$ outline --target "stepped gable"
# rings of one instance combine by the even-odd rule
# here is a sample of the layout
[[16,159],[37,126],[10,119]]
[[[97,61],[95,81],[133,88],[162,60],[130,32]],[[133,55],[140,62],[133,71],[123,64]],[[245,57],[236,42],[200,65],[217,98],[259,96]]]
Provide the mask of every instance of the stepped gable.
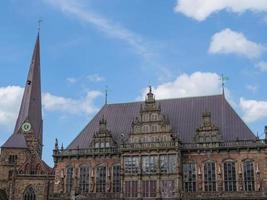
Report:
[[[222,95],[181,98],[173,99],[157,100],[156,102],[161,104],[161,113],[168,116],[172,130],[178,136],[182,143],[190,143],[194,142],[194,138],[197,129],[201,126],[203,113],[210,112],[212,121],[218,128],[223,141],[248,140],[256,140],[255,136],[233,109],[222,94]],[[107,129],[111,132],[112,136],[117,143],[121,143],[121,134],[125,134],[126,139],[131,131],[132,123],[135,117],[139,116],[140,108],[140,104],[144,104],[144,102],[135,102],[131,103],[124,103],[104,105],[100,111],[96,115],[66,149],[76,149],[79,145],[79,148],[89,148],[90,143],[94,134],[99,128],[99,122],[104,115],[107,122]]]

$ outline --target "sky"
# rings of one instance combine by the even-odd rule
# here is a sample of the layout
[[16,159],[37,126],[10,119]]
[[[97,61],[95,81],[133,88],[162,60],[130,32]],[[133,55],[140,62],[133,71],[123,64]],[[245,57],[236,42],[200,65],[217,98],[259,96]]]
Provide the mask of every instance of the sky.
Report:
[[226,98],[252,131],[262,139],[264,135],[264,127],[267,123],[267,87],[266,83],[267,67],[267,0],[146,0],[39,0],[7,0],[0,3],[0,143],[1,146],[13,132],[28,71],[38,27],[38,20],[42,19],[40,35],[41,47],[42,93],[44,129],[44,141],[43,158],[49,165],[53,166],[52,152],[56,137],[66,148],[105,103],[105,89],[108,94],[108,103],[130,102],[139,100],[143,100],[150,84],[157,99],[222,94],[222,88],[221,74],[229,78],[225,83],[225,90]]

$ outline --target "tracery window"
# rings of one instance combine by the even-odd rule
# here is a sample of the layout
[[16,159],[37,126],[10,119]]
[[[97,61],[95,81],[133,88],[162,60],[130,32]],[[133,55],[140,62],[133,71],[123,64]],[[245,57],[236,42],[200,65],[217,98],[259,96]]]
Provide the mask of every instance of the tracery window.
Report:
[[124,168],[126,173],[132,173],[134,174],[140,172],[140,157],[135,156],[133,157],[125,157],[124,160]]
[[176,173],[177,163],[177,159],[176,155],[161,155],[160,158],[160,172],[163,173]]
[[163,198],[174,197],[175,197],[175,181],[173,180],[162,180],[161,183],[161,195]]
[[204,167],[204,185],[205,191],[216,191],[216,177],[215,166],[215,162],[210,161],[206,161],[208,162],[205,162]]
[[234,191],[236,191],[236,175],[235,162],[233,161],[226,161],[224,164],[224,185],[225,191],[229,192]]
[[142,169],[143,173],[147,173],[148,174],[152,173],[156,173],[158,164],[158,156],[143,156],[142,159]]
[[85,166],[81,166],[83,167],[80,167],[80,172],[79,187],[81,192],[84,193],[88,193],[89,189],[89,167]]
[[143,188],[143,197],[156,197],[156,180],[146,180],[148,181],[143,181],[142,190]]
[[244,179],[244,187],[245,191],[253,191],[255,190],[254,175],[254,171],[253,162],[249,160],[245,161],[244,161],[243,165],[243,169],[244,173],[243,171],[244,175],[243,173]]
[[185,163],[187,164],[183,164],[183,174],[184,190],[187,192],[195,192],[196,190],[196,167],[195,163]]
[[73,183],[73,168],[72,167],[68,167],[67,170],[66,185],[67,192],[70,193],[72,189]]
[[105,192],[106,184],[106,167],[104,166],[98,166],[96,169],[96,192]]
[[125,181],[125,197],[137,197],[138,191],[138,181]]
[[120,167],[119,165],[115,165],[114,167],[113,165],[113,192],[120,192],[121,188],[120,173]]
[[24,193],[24,200],[36,200],[36,196],[34,191],[32,187],[29,187]]

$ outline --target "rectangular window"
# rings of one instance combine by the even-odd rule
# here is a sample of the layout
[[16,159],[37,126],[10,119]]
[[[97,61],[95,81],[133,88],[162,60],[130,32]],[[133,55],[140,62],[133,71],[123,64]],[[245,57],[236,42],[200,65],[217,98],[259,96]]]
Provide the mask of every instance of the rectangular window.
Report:
[[137,197],[138,193],[138,182],[136,181],[125,181],[125,197]]
[[17,159],[17,155],[10,155],[9,158],[9,164],[14,164],[15,163]]
[[204,164],[204,181],[205,191],[216,191],[216,177],[215,168],[215,164],[216,163],[212,162],[209,161]]
[[236,191],[236,176],[235,163],[232,161],[228,161],[224,163],[224,185],[225,191],[229,192]]
[[120,176],[120,166],[118,165],[114,166],[113,167],[113,192],[120,192],[121,185]]
[[98,166],[96,172],[96,192],[105,192],[106,190],[106,167],[104,166]]
[[158,161],[158,157],[156,156],[143,156],[142,159],[142,169],[143,173],[149,174],[154,173],[158,172],[157,171]]
[[162,180],[161,183],[161,196],[164,198],[175,197],[175,181],[173,180]]
[[88,193],[89,191],[89,167],[80,167],[80,172],[79,187],[81,192],[84,193]]
[[124,160],[124,165],[125,173],[135,174],[140,172],[140,157],[133,156],[135,157],[125,157]]
[[143,197],[156,197],[156,180],[147,180],[149,181],[145,181],[141,182],[143,183],[142,187],[143,191]]
[[194,163],[186,163],[188,164],[183,164],[183,174],[184,190],[186,192],[195,192],[196,190],[196,167]]
[[177,172],[176,168],[177,170],[177,159],[176,155],[161,155],[160,158],[160,169],[161,173],[175,173]]
[[254,175],[254,171],[253,162],[251,161],[246,161],[243,163],[244,173],[243,171],[244,175],[243,173],[244,179],[244,187],[245,191],[253,191],[255,190]]
[[67,169],[66,185],[66,189],[68,193],[70,193],[72,189],[73,181],[73,169],[74,168],[70,167],[68,168]]

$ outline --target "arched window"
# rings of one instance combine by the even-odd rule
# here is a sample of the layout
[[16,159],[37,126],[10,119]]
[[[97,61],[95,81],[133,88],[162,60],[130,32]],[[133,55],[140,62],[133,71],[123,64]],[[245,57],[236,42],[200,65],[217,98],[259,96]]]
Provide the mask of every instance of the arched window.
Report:
[[31,170],[30,168],[30,164],[28,162],[25,166],[25,168],[24,169],[26,170],[24,170],[25,174],[30,174]]
[[36,196],[34,191],[32,187],[30,187],[26,189],[24,193],[24,200],[36,200]]
[[96,170],[96,192],[105,192],[106,188],[106,167],[102,165],[101,165],[97,167]]
[[83,193],[87,193],[89,190],[89,167],[85,166],[81,166],[83,167],[80,167],[80,172],[79,187],[81,192]]
[[236,175],[235,162],[233,161],[226,161],[224,164],[224,185],[225,191],[229,192],[234,191],[236,191]]
[[186,163],[184,164],[183,165],[183,174],[184,190],[187,192],[195,192],[196,190],[196,168],[195,163]]
[[205,191],[216,191],[216,179],[215,162],[211,161],[207,161],[206,163],[205,161],[204,168],[204,185]]
[[73,167],[68,167],[67,170],[66,189],[68,193],[70,193],[72,189],[73,181]]
[[246,191],[253,191],[255,190],[254,177],[254,173],[253,162],[249,160],[245,161],[244,160],[243,167],[244,185],[245,192]]

